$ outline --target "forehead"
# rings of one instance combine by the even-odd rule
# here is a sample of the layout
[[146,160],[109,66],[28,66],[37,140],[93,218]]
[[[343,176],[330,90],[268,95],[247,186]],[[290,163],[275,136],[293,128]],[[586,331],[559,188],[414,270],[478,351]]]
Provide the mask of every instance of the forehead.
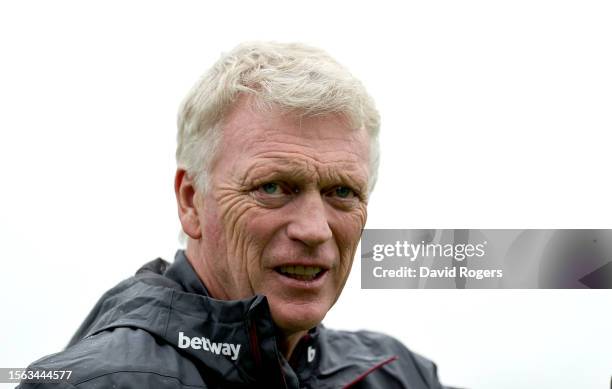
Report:
[[342,115],[326,115],[305,117],[275,109],[260,111],[246,98],[242,98],[226,116],[223,125],[223,132],[221,144],[221,159],[237,170],[256,170],[263,174],[268,170],[277,171],[290,171],[294,174],[326,176],[333,175],[349,175],[356,179],[367,181],[369,144],[367,131],[360,129],[353,129]]

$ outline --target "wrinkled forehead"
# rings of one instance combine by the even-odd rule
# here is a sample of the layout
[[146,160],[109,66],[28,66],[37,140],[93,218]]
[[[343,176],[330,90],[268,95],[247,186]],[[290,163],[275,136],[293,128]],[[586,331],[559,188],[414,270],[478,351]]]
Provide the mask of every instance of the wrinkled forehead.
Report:
[[270,103],[262,102],[257,96],[241,95],[231,106],[224,116],[223,123],[226,130],[231,130],[232,124],[256,124],[265,126],[273,124],[286,130],[296,129],[305,134],[312,133],[315,128],[320,127],[321,122],[327,122],[331,125],[325,127],[326,130],[336,131],[349,130],[354,130],[349,132],[355,134],[360,133],[353,123],[349,113],[331,112],[313,112],[303,109],[290,109]]
[[235,105],[225,118],[222,128],[221,153],[232,156],[235,168],[264,170],[268,167],[285,170],[295,170],[296,174],[305,174],[316,171],[318,175],[343,174],[357,175],[356,179],[368,181],[369,138],[366,130],[352,128],[345,116],[340,114],[311,115],[307,116],[274,108],[261,110],[246,101],[242,101]]
[[339,148],[350,150],[356,154],[368,156],[369,137],[365,129],[357,129],[353,127],[348,117],[342,113],[308,114],[298,111],[291,111],[272,106],[265,106],[261,104],[253,97],[241,96],[238,100],[226,114],[221,127],[222,131],[223,144],[241,144],[248,149],[254,144],[270,144],[274,142],[291,144],[292,143],[316,147],[324,151],[329,151],[334,148]]

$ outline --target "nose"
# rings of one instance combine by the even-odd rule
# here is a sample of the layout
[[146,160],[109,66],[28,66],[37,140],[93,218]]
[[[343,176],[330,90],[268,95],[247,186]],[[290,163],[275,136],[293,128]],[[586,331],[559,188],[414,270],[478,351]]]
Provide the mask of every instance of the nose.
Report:
[[320,193],[314,191],[307,193],[300,193],[300,199],[295,200],[295,207],[291,210],[293,214],[290,222],[287,227],[287,233],[290,239],[300,241],[309,247],[313,248],[326,242],[331,239],[333,235],[328,222],[328,218],[324,201]]

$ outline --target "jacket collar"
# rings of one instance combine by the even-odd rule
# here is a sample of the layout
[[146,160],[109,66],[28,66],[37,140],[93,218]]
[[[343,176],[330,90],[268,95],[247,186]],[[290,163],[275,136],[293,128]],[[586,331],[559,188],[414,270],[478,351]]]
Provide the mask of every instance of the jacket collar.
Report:
[[207,289],[196,273],[186,255],[184,250],[178,250],[175,255],[174,262],[163,272],[163,276],[172,280],[179,284],[184,292],[206,296],[210,296]]
[[179,250],[172,265],[159,258],[146,264],[131,278],[123,282],[103,296],[86,332],[88,336],[116,327],[132,327],[141,328],[164,340],[193,361],[198,368],[219,387],[241,387],[300,388],[300,382],[318,382],[319,377],[337,377],[332,381],[349,382],[381,361],[380,356],[375,358],[354,358],[357,354],[368,355],[368,349],[353,350],[349,353],[330,347],[329,331],[320,326],[312,329],[300,341],[296,347],[289,363],[280,352],[277,345],[278,330],[271,317],[267,297],[258,295],[242,300],[218,300],[211,297],[186,257],[184,251]]
[[173,293],[168,323],[164,337],[183,351],[199,361],[212,370],[211,375],[217,376],[222,386],[229,384],[239,386],[265,382],[270,387],[297,387],[299,383],[296,375],[278,349],[277,342],[278,330],[272,320],[266,297],[260,295],[241,300],[218,300],[210,297],[207,289],[195,272],[183,250],[179,250],[176,254],[174,263],[164,272],[163,276],[179,284],[181,288]]

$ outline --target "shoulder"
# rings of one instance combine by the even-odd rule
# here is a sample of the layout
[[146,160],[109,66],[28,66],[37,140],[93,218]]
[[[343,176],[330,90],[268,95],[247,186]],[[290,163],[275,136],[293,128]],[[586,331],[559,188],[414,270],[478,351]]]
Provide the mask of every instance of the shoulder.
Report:
[[[184,388],[206,388],[195,366],[186,358],[181,355],[170,345],[157,339],[145,330],[120,326],[83,339],[61,352],[44,357],[34,362],[29,368],[41,370],[62,370],[71,372],[70,377],[64,385],[68,388],[113,387],[135,387]],[[41,388],[40,384],[21,384],[18,388]],[[54,385],[49,387],[59,387]]]
[[382,333],[370,331],[347,331],[331,330],[325,328],[322,332],[322,341],[326,343],[331,353],[338,353],[338,358],[354,355],[371,358],[376,358],[384,363],[376,370],[376,374],[370,374],[365,381],[371,381],[377,383],[382,383],[390,380],[407,384],[411,387],[434,388],[442,388],[437,375],[437,365],[430,360],[411,350],[396,338]]

